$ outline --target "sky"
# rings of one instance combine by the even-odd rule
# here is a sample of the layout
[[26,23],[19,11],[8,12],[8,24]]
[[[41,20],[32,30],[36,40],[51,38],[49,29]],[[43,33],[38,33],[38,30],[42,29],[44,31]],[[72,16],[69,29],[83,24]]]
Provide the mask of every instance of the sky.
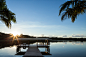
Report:
[[6,0],[6,3],[9,10],[16,14],[16,17],[17,23],[12,23],[12,25],[11,29],[7,28],[4,23],[0,21],[0,32],[11,33],[15,31],[21,34],[29,35],[34,36],[40,36],[45,35],[43,36],[48,36],[53,37],[51,36],[60,37],[86,37],[86,13],[81,14],[78,16],[77,17],[77,18],[74,23],[70,21],[72,20],[67,18],[66,20],[62,21],[61,20],[61,15],[59,16],[60,5],[67,1],[68,0]]

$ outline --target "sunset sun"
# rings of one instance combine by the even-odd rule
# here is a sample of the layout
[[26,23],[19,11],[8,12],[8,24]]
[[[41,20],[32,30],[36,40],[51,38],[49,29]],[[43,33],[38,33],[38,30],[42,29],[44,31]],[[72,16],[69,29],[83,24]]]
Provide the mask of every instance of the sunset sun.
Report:
[[21,34],[15,31],[11,33],[13,34],[13,36],[19,35]]

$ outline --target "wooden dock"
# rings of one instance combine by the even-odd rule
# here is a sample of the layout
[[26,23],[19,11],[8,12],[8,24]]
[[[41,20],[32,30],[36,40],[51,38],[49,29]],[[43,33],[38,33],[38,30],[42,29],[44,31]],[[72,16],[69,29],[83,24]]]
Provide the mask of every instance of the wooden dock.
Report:
[[26,52],[23,57],[43,57],[43,56],[37,47],[38,46],[29,46],[27,51]]
[[[23,53],[20,53],[25,55],[23,57],[45,57],[42,55],[42,53],[44,54],[49,54],[50,55],[50,52],[48,52],[50,50],[48,45],[48,39],[42,39],[42,40],[45,40],[45,43],[43,42],[43,44],[41,45],[38,44],[38,40],[41,40],[41,39],[38,38],[38,39],[34,39],[34,40],[37,40],[37,45],[27,45],[26,43],[23,43],[23,45],[19,45],[17,46],[17,54],[19,54],[19,52],[22,52],[20,51],[20,48],[26,49],[28,47],[28,50],[26,51],[26,53],[23,52]],[[41,53],[38,48],[39,46],[40,48],[46,48],[47,50],[44,52]],[[31,40],[30,38],[29,40]],[[47,52],[45,53],[45,52]],[[33,39],[32,40],[33,40]]]
[[[46,48],[50,46],[47,45],[33,45],[34,48],[35,46],[38,47],[43,47],[41,48],[45,47]],[[27,46],[17,46],[18,48],[25,47],[32,47],[29,45]]]

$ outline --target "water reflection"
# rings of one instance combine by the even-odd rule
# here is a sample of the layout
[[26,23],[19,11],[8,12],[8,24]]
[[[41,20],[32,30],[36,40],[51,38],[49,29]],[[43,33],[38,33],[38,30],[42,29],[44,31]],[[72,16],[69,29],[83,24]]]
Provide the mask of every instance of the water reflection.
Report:
[[61,44],[67,44],[71,43],[73,45],[83,45],[85,43],[83,42],[78,41],[76,42],[52,42],[52,44],[58,44],[56,43]]
[[[64,42],[60,42],[54,43],[55,42],[51,43],[49,44],[51,44],[51,48],[50,48],[52,52],[51,51],[52,56],[49,57],[86,57],[86,53],[85,55],[86,51],[86,42],[68,42],[67,41],[65,45]],[[75,45],[72,45],[72,43],[75,43]],[[83,43],[83,45],[81,44]],[[78,44],[80,45],[77,45]],[[54,49],[53,50],[53,48],[54,48]],[[46,56],[45,55],[45,57],[46,57]]]
[[[74,57],[86,57],[86,42],[79,42],[81,41],[73,42],[75,41],[71,42],[67,41],[68,42],[61,42],[57,41],[59,42],[49,42],[48,44],[49,47],[38,47],[38,48],[42,54],[45,54],[42,56],[47,57],[71,57],[69,56]],[[44,42],[34,42],[34,41],[30,43],[30,40],[29,42],[27,41],[20,41],[22,42],[18,44],[18,42],[17,44],[15,40],[15,43],[11,43],[11,41],[9,42],[4,41],[6,42],[4,42],[0,41],[0,48],[1,46],[0,51],[0,57],[7,57],[5,56],[11,57],[9,56],[14,57],[22,57],[25,53],[27,51],[28,47],[24,47],[18,48],[18,45],[24,43],[26,43],[26,46],[31,45],[37,45],[37,44],[38,43],[38,45],[48,45],[45,43]],[[47,54],[49,55],[46,55]]]

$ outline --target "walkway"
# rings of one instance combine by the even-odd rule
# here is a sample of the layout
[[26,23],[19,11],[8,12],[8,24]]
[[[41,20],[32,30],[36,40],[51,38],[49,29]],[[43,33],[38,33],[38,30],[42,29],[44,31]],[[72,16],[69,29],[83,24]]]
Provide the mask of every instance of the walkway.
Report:
[[43,56],[37,47],[38,46],[29,46],[27,51],[24,55],[23,57],[43,57]]

